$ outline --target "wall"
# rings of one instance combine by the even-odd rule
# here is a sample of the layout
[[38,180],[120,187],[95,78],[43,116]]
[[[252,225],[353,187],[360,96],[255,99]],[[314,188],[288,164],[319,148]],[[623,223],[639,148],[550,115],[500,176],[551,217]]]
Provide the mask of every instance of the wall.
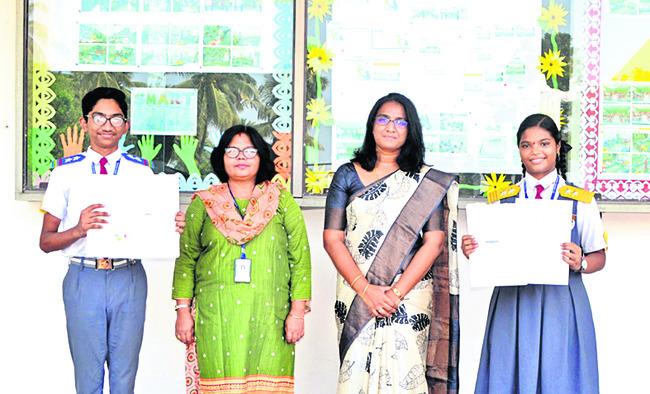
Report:
[[[5,54],[5,61],[0,62],[0,180],[0,217],[3,221],[0,279],[4,297],[0,335],[2,340],[0,392],[7,393],[50,391],[56,393],[74,393],[72,365],[68,351],[60,284],[67,269],[60,253],[44,254],[37,248],[42,217],[38,203],[16,200],[14,187],[16,176],[16,139],[21,133],[16,128],[16,66],[20,61],[16,55],[16,1],[4,0],[0,10],[0,53]],[[591,299],[598,339],[601,391],[605,393],[640,392],[644,387],[650,343],[645,304],[650,297],[647,279],[650,275],[650,260],[644,247],[650,239],[650,214],[610,213],[603,216],[610,238],[607,267],[603,272],[588,276],[585,280]],[[333,311],[335,272],[321,245],[322,209],[304,211],[308,226],[313,258],[313,311],[306,319],[306,336],[297,347],[297,393],[326,394],[335,392],[338,362]],[[140,393],[183,393],[183,349],[173,336],[175,314],[169,299],[172,267],[172,261],[146,261],[145,265],[149,280],[149,291],[146,327],[136,389]],[[472,393],[490,294],[490,289],[469,289],[467,262],[461,263],[461,393]],[[465,230],[461,219],[460,233]]]

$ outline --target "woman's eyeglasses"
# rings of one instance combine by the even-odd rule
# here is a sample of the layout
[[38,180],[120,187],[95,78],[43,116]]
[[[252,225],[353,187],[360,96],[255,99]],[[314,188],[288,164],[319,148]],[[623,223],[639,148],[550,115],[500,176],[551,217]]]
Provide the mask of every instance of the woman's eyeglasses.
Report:
[[237,147],[226,147],[225,150],[225,155],[230,158],[234,158],[233,159],[238,157],[240,153],[243,153],[243,156],[247,159],[251,159],[255,157],[258,153],[257,149],[253,147],[249,147],[242,149],[241,149]]
[[387,126],[392,121],[395,127],[400,129],[404,129],[408,127],[408,121],[405,119],[400,118],[392,119],[391,120],[388,116],[382,115],[380,115],[375,118],[375,123],[382,126]]

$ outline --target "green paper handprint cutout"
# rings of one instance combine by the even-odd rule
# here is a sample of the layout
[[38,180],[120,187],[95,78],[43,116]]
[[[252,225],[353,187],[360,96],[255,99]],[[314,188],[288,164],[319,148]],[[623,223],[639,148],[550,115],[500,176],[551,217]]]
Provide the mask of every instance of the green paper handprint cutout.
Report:
[[176,144],[173,145],[173,150],[179,157],[182,161],[186,167],[189,173],[188,178],[194,175],[200,178],[201,177],[200,172],[197,166],[194,158],[196,149],[198,145],[198,140],[192,136],[180,136],[180,146]]
[[154,159],[162,148],[162,144],[159,144],[154,147],[154,135],[143,135],[137,143],[140,150],[141,157],[147,160],[152,163]]

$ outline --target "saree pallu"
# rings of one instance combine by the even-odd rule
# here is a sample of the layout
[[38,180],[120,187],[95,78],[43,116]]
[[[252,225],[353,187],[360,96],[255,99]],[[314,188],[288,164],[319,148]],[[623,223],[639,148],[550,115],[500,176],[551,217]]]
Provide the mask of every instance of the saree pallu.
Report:
[[457,186],[452,175],[424,167],[418,173],[398,171],[364,188],[351,197],[346,208],[346,245],[356,263],[371,284],[378,285],[390,285],[395,284],[419,247],[421,240],[420,233],[427,221],[440,203],[444,208],[442,225],[447,241],[431,269],[407,295],[390,318],[373,318],[362,300],[344,279],[339,275],[337,282],[337,298],[335,309],[339,340],[340,367],[338,386],[338,393],[456,393],[458,388],[458,280],[455,253],[456,249],[455,230],[456,226]]

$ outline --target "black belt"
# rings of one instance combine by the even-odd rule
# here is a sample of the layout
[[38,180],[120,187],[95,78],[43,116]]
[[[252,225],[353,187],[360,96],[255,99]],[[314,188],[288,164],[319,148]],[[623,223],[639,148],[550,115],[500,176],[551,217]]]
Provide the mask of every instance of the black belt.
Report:
[[121,268],[138,263],[141,260],[137,259],[113,258],[94,258],[74,256],[69,259],[70,264],[79,265],[92,268],[99,270],[112,270]]

